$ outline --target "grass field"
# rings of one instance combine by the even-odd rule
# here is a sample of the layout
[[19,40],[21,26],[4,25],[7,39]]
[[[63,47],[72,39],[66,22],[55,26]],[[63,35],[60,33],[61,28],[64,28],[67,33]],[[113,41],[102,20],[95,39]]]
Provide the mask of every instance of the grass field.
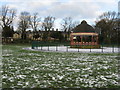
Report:
[[118,67],[117,53],[111,54],[113,53],[109,54],[86,53],[82,54],[83,53],[71,53],[47,52],[24,50],[21,48],[28,47],[28,45],[4,45],[3,48],[2,57],[3,55],[2,64],[3,62],[2,71],[2,87],[5,88],[65,88],[70,87],[68,88],[96,87],[110,88],[115,87],[119,87],[118,82]]

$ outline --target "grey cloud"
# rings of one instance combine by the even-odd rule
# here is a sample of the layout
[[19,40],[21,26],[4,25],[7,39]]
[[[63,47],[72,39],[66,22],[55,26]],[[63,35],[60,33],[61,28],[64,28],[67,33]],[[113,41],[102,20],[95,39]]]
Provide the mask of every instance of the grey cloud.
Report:
[[[96,19],[94,18],[97,18],[99,14],[104,11],[104,8],[102,7],[100,3],[99,3],[101,0],[99,0],[100,1],[98,2],[94,0],[76,0],[78,1],[74,0],[69,0],[66,2],[60,1],[62,2],[58,2],[58,0],[30,0],[9,0],[9,3],[7,3],[13,7],[15,7],[18,11],[18,15],[19,15],[21,11],[27,11],[31,13],[38,12],[40,16],[41,17],[45,17],[49,15],[51,15],[57,18],[59,18],[59,20],[65,17],[69,17],[69,16],[79,21],[83,19],[90,20],[87,22],[93,22],[91,21]],[[112,0],[115,1],[111,3],[107,0],[102,0],[103,1],[101,2],[105,4],[101,4],[104,5],[106,5],[108,8],[108,5],[112,5],[113,3],[113,6],[116,0]],[[2,0],[5,1],[7,0]]]
[[47,12],[48,13],[50,13],[54,15],[55,16],[59,17],[60,18],[68,16],[70,16],[74,18],[80,17],[83,18],[92,18],[96,16],[96,11],[100,8],[96,5],[91,3],[81,2],[74,2],[72,3],[61,3],[57,5],[51,6],[52,7],[48,9]]

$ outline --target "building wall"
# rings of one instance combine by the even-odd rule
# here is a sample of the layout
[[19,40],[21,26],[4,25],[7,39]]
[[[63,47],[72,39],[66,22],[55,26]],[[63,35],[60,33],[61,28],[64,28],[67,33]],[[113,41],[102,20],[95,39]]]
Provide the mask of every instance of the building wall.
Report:
[[16,39],[20,39],[21,37],[21,35],[16,33],[14,35],[13,33],[13,38]]
[[[45,32],[43,32],[39,33],[40,37],[38,38],[33,38],[33,33],[26,33],[26,35],[27,39],[36,40],[42,41],[43,39],[42,40],[43,34]],[[14,33],[12,38],[15,40],[20,39],[21,39],[21,35],[22,37],[21,33]],[[66,33],[62,32],[62,33],[64,37],[67,36],[67,40],[69,41],[70,39],[70,35],[69,35]],[[49,36],[48,35],[48,40],[57,40],[59,39],[55,39]],[[52,33],[51,31],[50,33]]]

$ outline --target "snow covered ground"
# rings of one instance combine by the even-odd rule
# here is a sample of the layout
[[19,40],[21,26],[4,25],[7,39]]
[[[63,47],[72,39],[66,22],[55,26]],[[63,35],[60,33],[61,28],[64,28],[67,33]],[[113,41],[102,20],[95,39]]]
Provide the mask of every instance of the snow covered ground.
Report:
[[[31,50],[23,50],[28,46],[9,45],[5,45],[7,46],[3,46],[3,51],[2,55],[3,57],[2,62],[3,64],[1,74],[2,72],[2,87],[5,88],[73,88],[90,87],[95,88],[95,87],[99,88],[100,87],[107,88],[112,87],[116,87],[120,86],[118,82],[119,82],[118,70],[119,66],[118,64],[117,53],[76,53],[72,52],[73,53],[68,53],[64,52],[66,47],[62,46],[62,48],[58,48],[58,50],[62,50],[63,52],[64,53],[52,52],[51,52],[36,51],[30,48],[27,48]],[[43,51],[47,50],[47,47],[43,47]],[[55,50],[55,47],[51,47],[50,50]],[[87,49],[88,51],[89,52],[89,49]]]
[[113,47],[115,48],[109,47],[103,47],[103,49],[83,49],[71,48],[68,46],[69,47],[65,46],[61,46],[55,47],[57,46],[52,46],[46,47],[48,46],[43,46],[42,48],[40,47],[33,49],[31,49],[31,47],[26,48],[22,48],[28,50],[43,51],[47,51],[58,52],[75,52],[88,53],[116,53],[120,52],[120,48]]

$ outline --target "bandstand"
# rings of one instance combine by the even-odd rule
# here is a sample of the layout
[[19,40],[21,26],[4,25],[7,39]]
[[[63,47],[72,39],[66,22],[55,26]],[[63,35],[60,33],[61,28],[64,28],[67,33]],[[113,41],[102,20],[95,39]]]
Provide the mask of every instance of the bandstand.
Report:
[[100,48],[100,44],[99,46],[98,41],[99,43],[98,38],[98,33],[96,33],[94,28],[92,26],[88,25],[86,21],[84,20],[83,20],[80,25],[76,26],[73,30],[73,31],[70,35],[71,47],[76,48]]

